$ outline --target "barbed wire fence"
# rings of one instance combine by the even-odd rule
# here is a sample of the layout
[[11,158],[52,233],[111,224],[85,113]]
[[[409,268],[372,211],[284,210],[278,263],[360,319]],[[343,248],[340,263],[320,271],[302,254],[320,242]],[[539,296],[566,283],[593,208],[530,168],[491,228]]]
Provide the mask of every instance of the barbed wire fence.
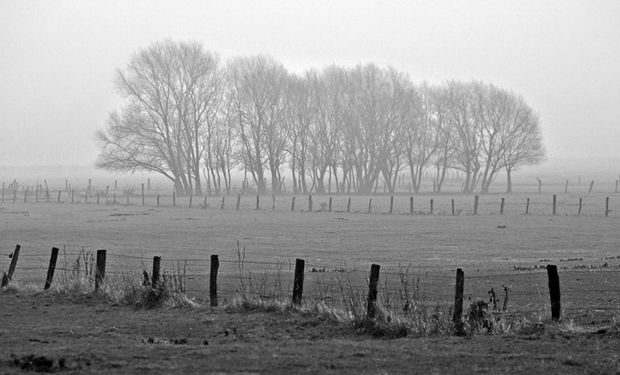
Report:
[[[43,289],[54,283],[59,283],[78,272],[97,281],[99,271],[105,272],[100,282],[112,278],[142,278],[146,274],[153,282],[160,277],[173,277],[186,295],[204,303],[215,300],[225,304],[235,297],[251,295],[258,298],[279,300],[296,299],[306,301],[319,301],[328,306],[342,308],[354,297],[369,304],[373,282],[372,270],[378,265],[374,285],[378,303],[396,311],[403,311],[415,304],[446,309],[457,309],[454,301],[458,301],[458,273],[464,271],[464,286],[460,303],[470,304],[481,300],[498,309],[514,315],[549,316],[550,298],[553,306],[553,295],[549,265],[537,265],[530,267],[513,266],[513,268],[488,266],[457,269],[451,266],[416,266],[409,264],[358,262],[344,261],[340,264],[321,262],[311,262],[290,258],[274,261],[247,259],[243,248],[238,248],[236,257],[220,257],[214,254],[208,257],[150,257],[91,249],[86,246],[65,246],[61,249],[56,248],[56,260],[53,254],[28,249],[24,252],[18,244],[12,252],[0,254],[0,269],[3,273],[2,286],[17,283]],[[587,265],[565,262],[557,267],[561,286],[562,315],[587,317],[597,315],[613,315],[620,312],[620,257],[609,257],[603,264]],[[301,292],[298,280],[301,274]],[[103,264],[99,263],[103,253]],[[560,292],[558,283],[558,305]]]

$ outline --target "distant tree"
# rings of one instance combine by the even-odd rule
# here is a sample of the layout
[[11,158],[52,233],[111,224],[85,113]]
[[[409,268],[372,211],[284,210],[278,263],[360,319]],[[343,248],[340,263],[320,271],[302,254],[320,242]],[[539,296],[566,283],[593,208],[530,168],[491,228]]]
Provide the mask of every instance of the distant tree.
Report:
[[523,166],[534,165],[538,164],[544,160],[545,154],[545,149],[542,140],[538,117],[521,97],[514,97],[513,106],[510,118],[502,131],[506,140],[502,157],[507,179],[507,193],[512,193],[512,172]]
[[125,69],[117,71],[115,85],[124,100],[121,110],[110,114],[105,130],[98,131],[97,136],[101,150],[96,165],[101,168],[119,171],[143,170],[157,172],[170,179],[179,194],[202,194],[201,163],[206,146],[203,139],[207,128],[212,125],[219,104],[218,57],[203,50],[201,44],[163,41],[141,50],[133,57]]
[[236,111],[237,135],[240,142],[240,160],[244,167],[251,173],[260,193],[266,193],[265,175],[265,165],[269,168],[271,175],[272,188],[275,193],[279,192],[281,184],[281,168],[285,160],[285,153],[286,139],[283,127],[284,113],[284,96],[286,85],[287,72],[281,64],[272,58],[264,56],[234,58],[228,66],[228,72],[230,81],[229,86]]

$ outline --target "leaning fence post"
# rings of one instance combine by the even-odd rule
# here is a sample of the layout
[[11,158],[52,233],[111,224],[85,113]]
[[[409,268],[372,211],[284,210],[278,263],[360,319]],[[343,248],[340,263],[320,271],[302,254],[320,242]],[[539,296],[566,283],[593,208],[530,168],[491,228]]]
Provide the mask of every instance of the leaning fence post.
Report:
[[527,198],[526,203],[525,214],[528,215],[529,213],[530,198]]
[[189,196],[188,208],[192,209],[190,208],[192,208],[193,195],[191,192]]
[[455,297],[453,318],[453,322],[455,326],[457,333],[462,333],[462,320],[463,304],[464,282],[464,273],[462,269],[458,268],[456,272]]
[[11,258],[11,262],[9,267],[8,274],[5,275],[2,279],[1,287],[4,287],[8,285],[8,284],[12,279],[17,263],[18,260],[21,247],[19,244],[17,244]]
[[351,212],[350,211],[351,202],[351,198],[349,196],[347,206],[347,213]]
[[371,212],[372,206],[372,198],[369,199],[368,208],[368,214],[372,213]]
[[610,198],[608,197],[606,197],[605,210],[605,216],[606,218],[609,214],[609,206]]
[[55,247],[53,247],[51,251],[51,255],[48,270],[45,284],[44,289],[46,290],[50,288],[52,283],[56,265],[59,249]]
[[473,214],[476,215],[477,215],[478,211],[479,200],[479,196],[477,195],[475,195],[474,200],[474,210]]
[[302,259],[296,259],[295,269],[293,290],[292,301],[294,305],[300,305],[302,300],[304,275],[305,261]]
[[582,209],[582,199],[580,196],[579,200],[578,211],[577,216],[580,216]]
[[295,209],[295,197],[293,196],[291,200],[291,211],[294,211]]
[[154,255],[153,260],[151,279],[151,284],[153,288],[157,287],[158,282],[159,284],[160,272],[161,260],[161,256],[155,256]]
[[241,195],[239,192],[237,195],[236,208],[236,210],[239,210],[240,209]]
[[106,257],[106,250],[97,250],[96,257],[96,263],[95,286],[95,290],[97,291],[102,283],[105,277]]
[[210,292],[210,307],[214,307],[218,306],[217,291],[217,275],[219,267],[219,260],[218,255],[211,255],[210,274],[210,284],[209,288]]
[[376,314],[376,307],[377,294],[378,294],[377,290],[379,279],[380,265],[372,264],[371,269],[369,283],[368,303],[367,308],[367,318],[371,319],[375,318]]
[[555,321],[559,321],[561,314],[561,299],[559,278],[556,265],[547,265],[548,280],[550,296],[551,304],[552,319]]

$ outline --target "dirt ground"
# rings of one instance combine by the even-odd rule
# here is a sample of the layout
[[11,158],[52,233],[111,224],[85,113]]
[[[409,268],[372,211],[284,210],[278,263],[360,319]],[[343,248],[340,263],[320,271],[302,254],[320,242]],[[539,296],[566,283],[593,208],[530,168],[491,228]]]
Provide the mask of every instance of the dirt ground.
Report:
[[148,310],[109,304],[93,296],[72,296],[5,290],[0,293],[0,373],[5,374],[48,370],[66,373],[288,373],[425,373],[620,373],[620,334],[617,329],[601,329],[578,333],[563,333],[550,322],[514,334],[493,336],[410,338],[388,339],[371,337],[343,324],[315,316],[286,311],[274,312],[197,308],[172,309],[164,307]]

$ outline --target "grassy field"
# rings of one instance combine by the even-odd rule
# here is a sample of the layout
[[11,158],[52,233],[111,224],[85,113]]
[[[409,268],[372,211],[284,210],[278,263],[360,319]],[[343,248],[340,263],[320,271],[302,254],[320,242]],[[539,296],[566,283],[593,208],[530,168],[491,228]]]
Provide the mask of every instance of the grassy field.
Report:
[[[234,197],[224,211],[215,203],[204,208],[160,207],[134,205],[74,204],[6,202],[0,206],[0,271],[6,271],[14,245],[20,243],[22,249],[14,281],[30,290],[29,284],[41,290],[52,245],[61,248],[57,281],[70,271],[80,251],[108,250],[108,278],[149,270],[151,256],[162,255],[165,269],[175,272],[184,267],[188,296],[208,302],[209,255],[220,255],[220,297],[225,304],[231,301],[242,280],[252,280],[254,292],[263,296],[289,298],[294,258],[306,259],[305,300],[320,299],[335,306],[343,297],[343,287],[362,296],[367,292],[367,276],[372,262],[381,265],[380,302],[398,310],[404,288],[402,278],[406,274],[410,292],[417,287],[419,302],[447,309],[454,300],[454,273],[457,267],[465,271],[465,301],[488,300],[491,287],[503,298],[502,285],[509,288],[508,314],[548,323],[549,303],[545,264],[559,265],[564,321],[580,328],[546,326],[542,331],[522,332],[500,337],[446,338],[397,339],[387,342],[370,338],[349,327],[330,327],[335,323],[297,313],[208,310],[176,310],[134,311],[130,308],[111,307],[96,299],[85,303],[68,297],[57,303],[51,294],[1,292],[4,318],[20,320],[19,326],[2,328],[2,339],[17,355],[39,352],[55,357],[84,343],[94,370],[103,372],[117,362],[119,372],[146,371],[150,366],[157,371],[200,371],[176,362],[175,356],[193,361],[205,354],[215,359],[211,371],[299,372],[304,367],[313,372],[408,372],[407,361],[420,362],[420,372],[454,372],[460,368],[496,372],[558,370],[572,372],[619,370],[617,354],[605,358],[604,353],[618,353],[618,335],[593,335],[603,327],[613,325],[620,312],[620,272],[618,195],[611,195],[612,209],[609,217],[603,216],[605,194],[587,196],[581,217],[574,212],[577,195],[558,195],[558,215],[551,215],[551,195],[531,195],[530,215],[523,215],[525,195],[507,195],[504,215],[499,215],[500,195],[482,196],[478,216],[470,215],[474,197],[455,195],[457,215],[451,216],[450,195],[415,196],[415,215],[409,215],[409,196],[396,196],[394,214],[388,215],[389,196],[353,197],[351,212],[346,212],[348,197],[333,197],[332,212],[307,212],[307,198],[298,197],[296,211],[290,211],[290,197],[278,197],[273,211],[270,197],[265,197],[261,210],[255,210],[255,197],[244,197],[239,211],[234,208]],[[189,337],[189,330],[199,327],[205,337],[217,337],[218,349],[200,347],[202,341],[192,339],[189,346],[168,344],[168,338]],[[66,328],[68,311],[75,311],[77,320],[98,315],[96,323],[82,323],[71,337]],[[231,339],[222,326],[238,324],[240,318],[247,333]],[[122,333],[101,329],[92,335],[82,330],[109,326],[123,327]],[[317,211],[330,197],[314,197],[313,208]],[[154,328],[169,323],[171,332],[154,334]],[[145,346],[140,340],[155,337],[160,345]],[[119,340],[108,359],[104,346],[113,345]],[[166,360],[158,360],[160,351],[171,351]],[[282,337],[264,327],[278,326]],[[367,213],[369,198],[373,198],[372,214]],[[429,211],[430,198],[435,202],[433,216]],[[30,338],[59,344],[52,347]],[[397,362],[393,365],[382,362],[385,357]],[[139,365],[133,364],[131,356],[138,355]],[[71,360],[85,369],[79,357]],[[36,326],[48,327],[35,335]],[[316,356],[303,356],[309,350],[316,352]],[[587,356],[589,349],[601,355]],[[205,329],[200,320],[210,320]]]

